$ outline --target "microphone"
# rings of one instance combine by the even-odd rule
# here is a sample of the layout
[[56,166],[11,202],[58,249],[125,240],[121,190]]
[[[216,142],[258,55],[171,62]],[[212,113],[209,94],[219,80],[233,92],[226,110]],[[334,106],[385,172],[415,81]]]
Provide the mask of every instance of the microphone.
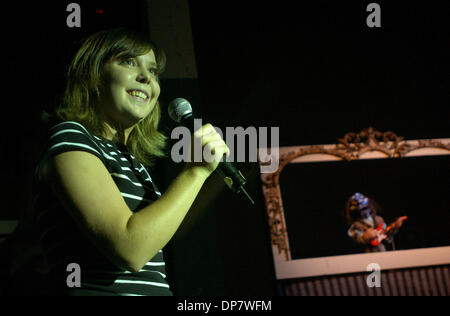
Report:
[[[236,193],[243,193],[249,200],[253,204],[255,203],[251,198],[246,191],[244,187],[247,181],[239,170],[230,162],[226,161],[226,155],[224,155],[223,159],[218,165],[216,169],[217,173],[224,179],[224,181],[231,190]],[[192,108],[190,103],[186,99],[180,98],[176,98],[170,102],[168,108],[168,112],[171,119],[180,124],[188,128],[192,132],[194,132],[194,118]]]

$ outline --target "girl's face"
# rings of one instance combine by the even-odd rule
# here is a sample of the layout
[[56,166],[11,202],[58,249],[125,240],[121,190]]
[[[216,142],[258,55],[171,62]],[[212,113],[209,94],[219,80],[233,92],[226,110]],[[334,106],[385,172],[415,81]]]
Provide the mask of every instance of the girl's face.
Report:
[[148,116],[154,108],[160,93],[160,87],[157,81],[157,71],[156,59],[153,51],[148,52],[150,53],[125,60],[115,59],[105,64],[103,71],[102,86],[100,90],[99,105],[100,110],[110,124],[124,128],[129,128],[135,125]]

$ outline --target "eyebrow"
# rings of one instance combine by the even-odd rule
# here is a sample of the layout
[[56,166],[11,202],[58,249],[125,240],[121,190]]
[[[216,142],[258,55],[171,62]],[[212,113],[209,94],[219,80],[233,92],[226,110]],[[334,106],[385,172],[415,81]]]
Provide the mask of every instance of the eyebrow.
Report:
[[[158,66],[156,62],[151,61],[147,64],[150,68],[151,67],[157,68]],[[143,60],[143,61],[145,65],[145,60]],[[136,57],[135,57],[136,59],[138,58]]]

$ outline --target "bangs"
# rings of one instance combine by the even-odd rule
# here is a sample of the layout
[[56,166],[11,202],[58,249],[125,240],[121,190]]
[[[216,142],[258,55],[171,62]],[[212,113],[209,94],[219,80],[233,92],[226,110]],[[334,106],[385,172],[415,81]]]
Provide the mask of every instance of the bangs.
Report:
[[107,62],[113,59],[126,59],[144,55],[151,51],[154,52],[156,60],[158,73],[162,73],[165,69],[166,57],[164,52],[144,34],[139,32],[133,31],[124,28],[120,28],[107,32],[105,39],[104,46],[106,50],[104,57],[104,62]]

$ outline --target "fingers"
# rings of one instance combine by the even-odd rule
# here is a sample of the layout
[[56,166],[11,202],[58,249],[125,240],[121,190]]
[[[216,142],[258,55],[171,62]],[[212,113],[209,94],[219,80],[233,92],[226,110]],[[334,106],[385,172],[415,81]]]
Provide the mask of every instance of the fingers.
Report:
[[222,157],[225,155],[229,156],[229,150],[225,143],[222,139],[218,140],[217,140],[209,142],[204,146],[203,151],[204,160],[207,162],[217,162],[221,161]]
[[216,132],[211,132],[213,133],[207,134],[202,136],[202,144],[203,146],[211,142],[219,141],[223,139],[222,138],[220,134]]
[[199,138],[203,136],[203,137],[207,135],[214,134],[212,133],[217,133],[215,129],[210,123],[204,125],[194,133],[194,137],[198,137]]
[[201,142],[203,150],[203,157],[206,162],[218,162],[222,159],[223,155],[230,156],[230,151],[222,137],[215,129],[211,124],[204,124],[202,128],[198,130],[194,133],[194,137],[200,140],[201,138]]
[[194,138],[198,139],[202,139],[201,140],[202,147],[211,142],[215,141],[222,140],[222,137],[215,129],[211,124],[205,124],[198,130],[194,133]]

